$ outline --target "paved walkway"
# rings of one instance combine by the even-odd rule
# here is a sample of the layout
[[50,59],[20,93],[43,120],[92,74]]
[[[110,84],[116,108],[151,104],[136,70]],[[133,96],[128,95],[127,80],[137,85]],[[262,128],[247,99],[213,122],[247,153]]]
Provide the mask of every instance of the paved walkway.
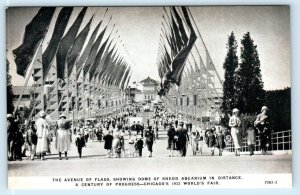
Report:
[[[291,155],[258,155],[250,156],[245,154],[237,157],[230,153],[224,153],[223,156],[218,156],[218,150],[215,151],[215,156],[211,156],[209,150],[205,146],[203,155],[192,156],[191,146],[188,149],[186,157],[178,157],[180,156],[169,157],[169,152],[167,149],[167,143],[166,132],[161,129],[159,133],[160,138],[156,142],[153,147],[153,157],[149,158],[146,146],[143,150],[143,157],[139,158],[128,157],[116,158],[107,158],[104,148],[104,142],[90,140],[83,149],[83,156],[80,160],[78,156],[74,141],[71,143],[72,147],[69,153],[69,160],[59,160],[58,155],[54,147],[54,141],[52,144],[52,150],[53,154],[46,156],[47,160],[41,161],[37,159],[34,161],[28,160],[8,162],[8,176],[98,176],[132,176],[136,175],[151,176],[154,172],[156,176],[175,175],[179,172],[189,175],[212,174],[248,174],[259,173],[263,174],[268,173],[291,173],[291,167],[292,159]],[[152,113],[142,114],[145,118]],[[127,139],[125,141],[126,150],[128,148]]]

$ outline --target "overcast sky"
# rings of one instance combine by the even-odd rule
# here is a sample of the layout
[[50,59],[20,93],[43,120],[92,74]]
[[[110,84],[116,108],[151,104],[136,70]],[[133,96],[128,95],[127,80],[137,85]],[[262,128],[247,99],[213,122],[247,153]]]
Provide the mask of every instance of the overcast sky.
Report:
[[[243,35],[249,31],[257,47],[261,63],[262,77],[265,89],[280,89],[290,86],[290,25],[289,6],[225,6],[203,7],[190,7],[190,9],[219,74],[223,78],[224,72],[222,68],[226,53],[226,44],[228,35],[233,31],[235,34],[239,45]],[[129,55],[127,59],[132,66],[133,73],[130,84],[134,81],[139,81],[149,76],[155,79],[159,80],[156,62],[157,58],[159,40],[163,11],[162,7],[114,7],[109,9],[104,23],[107,23],[107,19],[112,15],[112,24],[116,24],[119,33]],[[11,65],[10,70],[13,85],[24,85],[24,78],[16,74],[15,64],[13,59],[12,50],[16,48],[21,44],[26,24],[32,19],[40,8],[9,8],[7,11],[7,42],[8,58]],[[97,13],[94,21],[92,25],[92,31],[103,16],[105,8],[90,7],[84,19],[84,23],[81,27],[89,20],[93,13]],[[44,51],[51,36],[51,31],[56,20],[52,20],[49,30],[44,42],[43,49]],[[75,8],[70,21],[74,21],[81,8]],[[125,49],[121,47],[121,51],[126,55]],[[59,9],[57,9],[55,15],[57,16]],[[68,29],[71,24],[69,21]]]

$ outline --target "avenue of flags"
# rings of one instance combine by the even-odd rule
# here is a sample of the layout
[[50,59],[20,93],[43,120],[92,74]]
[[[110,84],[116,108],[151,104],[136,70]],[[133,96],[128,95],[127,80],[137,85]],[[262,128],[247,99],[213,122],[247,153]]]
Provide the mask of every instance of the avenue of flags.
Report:
[[197,25],[188,7],[171,7],[167,8],[163,8],[164,13],[162,17],[162,24],[158,54],[157,64],[158,68],[158,72],[161,80],[160,90],[158,92],[159,96],[164,96],[170,107],[172,107],[176,113],[181,114],[188,118],[196,120],[202,120],[202,118],[214,115],[219,112],[219,105],[221,96],[217,86],[221,86],[221,81],[206,46],[200,33]]
[[[108,9],[98,10],[91,16],[86,12],[93,11],[88,8],[77,8],[69,7],[57,8],[47,7],[40,9],[26,27],[22,44],[17,49],[13,50],[18,74],[24,77],[33,77],[34,83],[32,87],[34,90],[34,107],[32,112],[32,116],[38,114],[41,110],[45,110],[53,119],[57,119],[60,113],[64,113],[69,119],[72,115],[76,119],[91,117],[95,117],[97,113],[108,113],[125,103],[125,95],[124,90],[127,86],[131,75],[131,68],[123,44],[116,26],[112,22],[112,16],[107,16]],[[51,34],[49,42],[43,42],[47,33]],[[49,29],[51,21],[54,25],[53,31]],[[102,16],[102,19],[97,19],[98,14]],[[80,9],[78,15],[75,9]],[[42,47],[46,47],[43,52]],[[30,65],[32,68],[29,72]],[[75,18],[74,22],[71,18]]]

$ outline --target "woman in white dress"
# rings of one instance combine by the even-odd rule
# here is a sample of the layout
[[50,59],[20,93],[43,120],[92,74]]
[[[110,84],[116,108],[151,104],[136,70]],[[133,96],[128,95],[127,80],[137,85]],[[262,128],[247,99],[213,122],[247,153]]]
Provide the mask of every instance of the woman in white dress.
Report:
[[41,111],[40,114],[40,118],[36,120],[37,136],[38,137],[36,149],[36,154],[40,155],[41,159],[41,160],[45,160],[44,154],[49,150],[48,140],[49,126],[46,121],[45,119],[46,117],[46,113],[43,111]]
[[57,122],[58,130],[57,129],[56,140],[56,148],[59,153],[59,159],[62,160],[61,153],[64,152],[65,154],[65,159],[68,160],[67,152],[70,150],[71,146],[70,141],[70,136],[68,128],[67,130],[67,125],[66,116],[63,114],[62,114]]
[[240,153],[242,145],[241,128],[241,120],[239,116],[239,110],[236,108],[233,109],[233,114],[230,118],[229,121],[229,125],[231,128],[231,134],[234,144],[235,150],[235,154],[236,156],[240,156]]

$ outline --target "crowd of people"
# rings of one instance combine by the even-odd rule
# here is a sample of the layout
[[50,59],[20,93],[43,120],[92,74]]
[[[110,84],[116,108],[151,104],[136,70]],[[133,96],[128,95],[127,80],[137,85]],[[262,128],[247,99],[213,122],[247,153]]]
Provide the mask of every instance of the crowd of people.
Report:
[[72,137],[75,137],[74,142],[77,148],[79,159],[84,155],[84,148],[90,140],[104,142],[104,147],[108,158],[135,157],[143,157],[143,148],[147,147],[150,159],[153,155],[153,145],[159,137],[159,129],[166,132],[167,136],[166,146],[169,153],[169,157],[178,156],[186,157],[189,146],[193,155],[202,154],[205,145],[209,150],[212,156],[217,148],[218,152],[218,156],[222,156],[224,150],[228,144],[228,140],[226,140],[226,135],[230,134],[235,150],[235,155],[239,156],[243,145],[242,140],[244,135],[246,137],[250,155],[254,155],[257,133],[259,136],[262,154],[266,154],[271,142],[270,118],[268,116],[268,108],[264,106],[253,124],[247,124],[247,131],[242,134],[241,127],[242,123],[240,118],[238,109],[233,109],[232,115],[229,120],[230,133],[224,128],[217,127],[213,126],[208,129],[202,129],[198,126],[189,122],[185,122],[175,114],[169,113],[162,107],[157,106],[154,111],[154,117],[148,119],[142,123],[134,121],[130,125],[129,118],[134,117],[140,112],[139,106],[123,108],[119,113],[98,119],[97,122],[86,125],[81,123],[76,124],[72,127],[64,114],[60,115],[59,119],[52,127],[47,119],[46,113],[42,111],[38,119],[31,122],[27,130],[22,130],[19,126],[18,121],[11,114],[7,114],[8,151],[8,160],[21,160],[27,150],[27,158],[33,160],[37,158],[45,161],[46,154],[51,154],[50,144],[54,140],[59,160],[63,159],[68,160],[68,153],[71,149]]

